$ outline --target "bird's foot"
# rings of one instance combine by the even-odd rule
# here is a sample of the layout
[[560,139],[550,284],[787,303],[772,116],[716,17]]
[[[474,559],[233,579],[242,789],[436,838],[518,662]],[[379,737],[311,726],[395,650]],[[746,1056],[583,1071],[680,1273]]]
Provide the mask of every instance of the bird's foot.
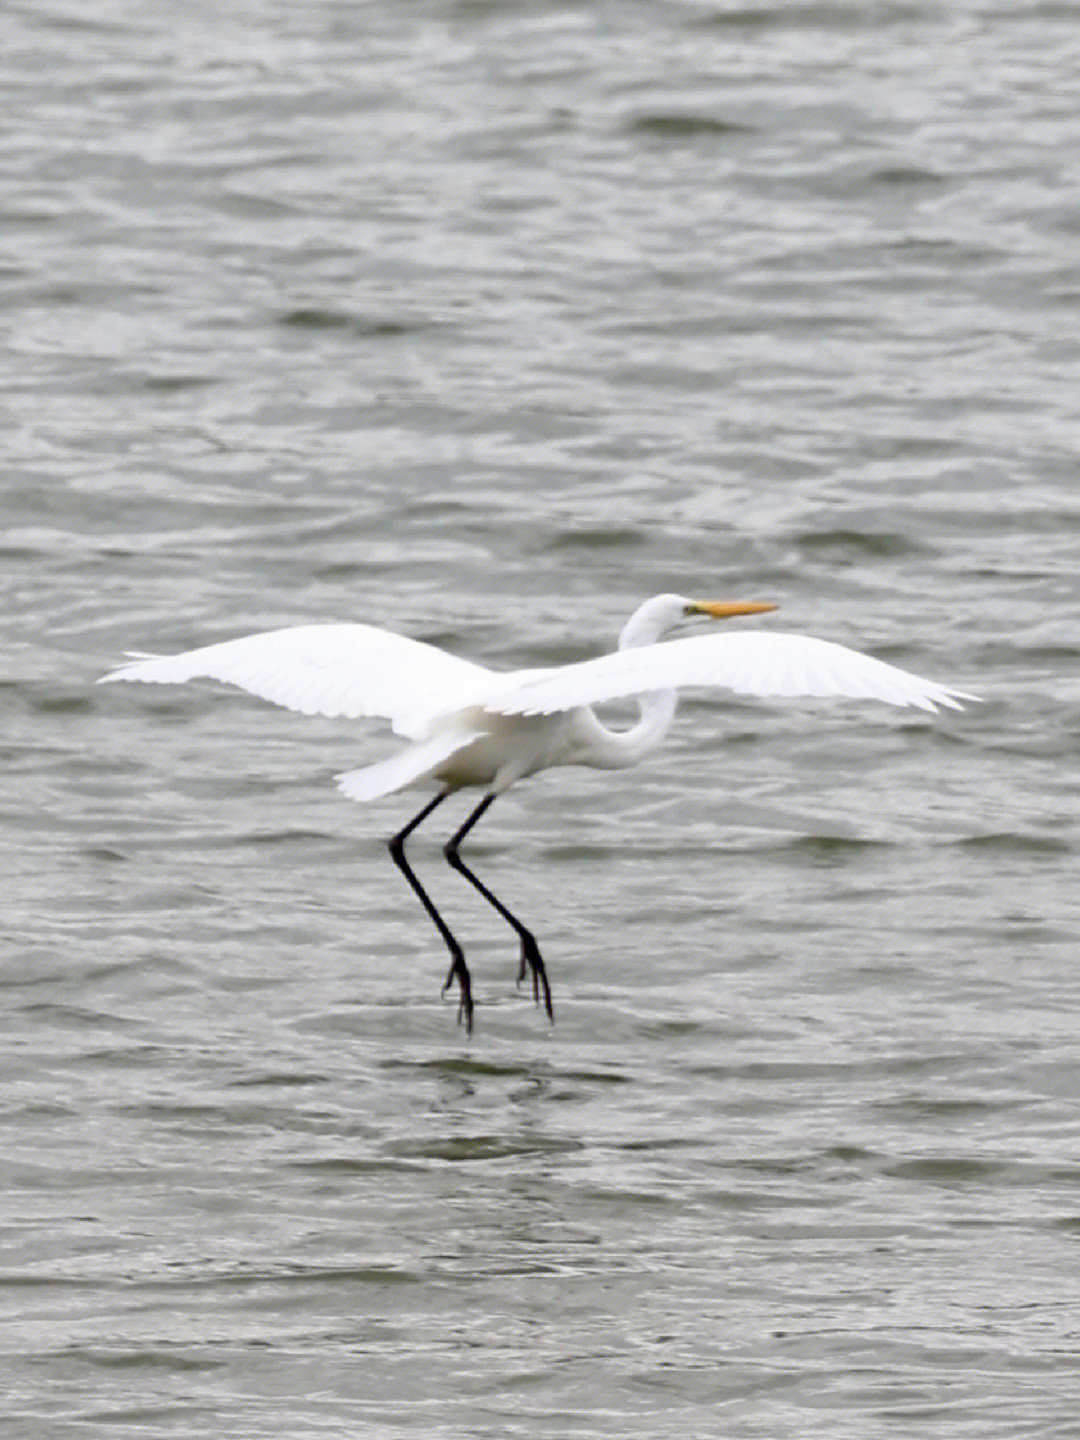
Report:
[[534,1003],[540,1004],[542,997],[545,1010],[549,1020],[553,1021],[553,1009],[550,988],[546,973],[545,965],[534,937],[528,931],[522,934],[522,950],[517,983],[519,987],[527,975],[531,973]]
[[442,991],[444,995],[457,981],[460,993],[457,1021],[459,1025],[464,1023],[467,1035],[472,1033],[474,1008],[471,992],[471,977],[462,953],[456,952],[453,957]]

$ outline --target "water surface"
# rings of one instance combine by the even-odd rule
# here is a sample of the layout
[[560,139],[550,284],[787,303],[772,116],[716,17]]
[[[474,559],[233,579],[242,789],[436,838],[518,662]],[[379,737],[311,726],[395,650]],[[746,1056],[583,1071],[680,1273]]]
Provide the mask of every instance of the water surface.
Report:
[[[1073,13],[1055,5],[426,4],[145,6],[72,0],[12,8],[3,49],[3,555],[2,1255],[3,1432],[16,1436],[220,1435],[1063,1436],[1076,1434],[1080,1211],[1077,744],[1079,70]],[[208,685],[175,692],[92,687],[123,650],[184,648],[260,628],[327,619],[381,623],[499,666],[557,663],[604,649],[641,596],[666,590],[777,599],[779,626],[839,639],[986,697],[961,715],[692,699],[664,751],[631,776],[552,774],[501,799],[470,845],[476,870],[539,931],[556,995],[554,1030],[517,988],[514,938],[440,862],[441,828],[415,838],[413,861],[468,946],[479,1004],[471,1041],[439,994],[446,958],[382,845],[422,796],[350,807],[330,777],[388,749],[378,728],[294,716]]]

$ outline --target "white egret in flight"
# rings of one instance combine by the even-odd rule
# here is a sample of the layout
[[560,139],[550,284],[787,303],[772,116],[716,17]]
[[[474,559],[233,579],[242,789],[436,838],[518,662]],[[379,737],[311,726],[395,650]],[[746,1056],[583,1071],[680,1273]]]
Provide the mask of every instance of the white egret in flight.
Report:
[[[391,856],[436,926],[452,957],[444,991],[456,981],[460,995],[458,1018],[471,1031],[473,1008],[470,976],[462,948],[413,872],[405,856],[404,841],[450,794],[462,787],[480,787],[484,796],[445,845],[445,858],[513,928],[522,943],[518,982],[531,973],[534,999],[552,1016],[551,992],[540,951],[532,932],[502,904],[461,858],[459,846],[497,796],[517,781],[549,767],[569,764],[617,770],[636,764],[661,743],[673,720],[681,687],[717,688],[760,697],[855,697],[935,711],[939,706],[957,709],[968,696],[835,643],[795,634],[761,631],[660,638],[673,627],[696,616],[720,619],[775,610],[770,603],[697,601],[666,593],[645,601],[626,622],[615,651],[577,664],[501,673],[392,632],[362,624],[309,625],[264,632],[166,657],[139,656],[101,679],[171,684],[202,678],[216,679],[293,710],[330,717],[381,717],[409,743],[391,757],[338,776],[339,787],[350,798],[366,802],[416,784],[434,780],[439,790],[390,841]],[[633,697],[641,714],[636,724],[617,732],[600,723],[594,704]]]

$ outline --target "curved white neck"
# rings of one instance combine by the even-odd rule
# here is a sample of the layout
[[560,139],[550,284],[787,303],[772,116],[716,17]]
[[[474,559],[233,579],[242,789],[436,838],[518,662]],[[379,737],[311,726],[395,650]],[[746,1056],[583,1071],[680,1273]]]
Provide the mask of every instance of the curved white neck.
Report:
[[[604,768],[620,768],[633,765],[661,744],[673,721],[678,703],[677,691],[671,690],[641,695],[637,701],[640,717],[637,723],[624,731],[614,731],[606,726],[590,711],[595,728],[591,737],[592,755],[589,763]],[[618,650],[651,644],[658,640],[670,621],[653,615],[648,604],[636,611],[619,636]]]
[[615,731],[605,725],[589,710],[591,719],[588,757],[585,763],[594,768],[622,768],[634,765],[661,744],[676,714],[678,699],[676,691],[663,691],[639,697],[638,703],[640,718],[636,724],[623,731]]

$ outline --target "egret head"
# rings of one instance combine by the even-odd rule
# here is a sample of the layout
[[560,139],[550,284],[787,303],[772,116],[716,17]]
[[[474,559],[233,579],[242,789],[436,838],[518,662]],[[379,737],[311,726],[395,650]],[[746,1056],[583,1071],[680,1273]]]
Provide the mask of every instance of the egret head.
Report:
[[645,601],[632,615],[620,635],[619,649],[653,643],[669,630],[689,620],[699,617],[722,619],[738,616],[770,612],[779,608],[771,602],[695,600],[673,594],[662,594]]

